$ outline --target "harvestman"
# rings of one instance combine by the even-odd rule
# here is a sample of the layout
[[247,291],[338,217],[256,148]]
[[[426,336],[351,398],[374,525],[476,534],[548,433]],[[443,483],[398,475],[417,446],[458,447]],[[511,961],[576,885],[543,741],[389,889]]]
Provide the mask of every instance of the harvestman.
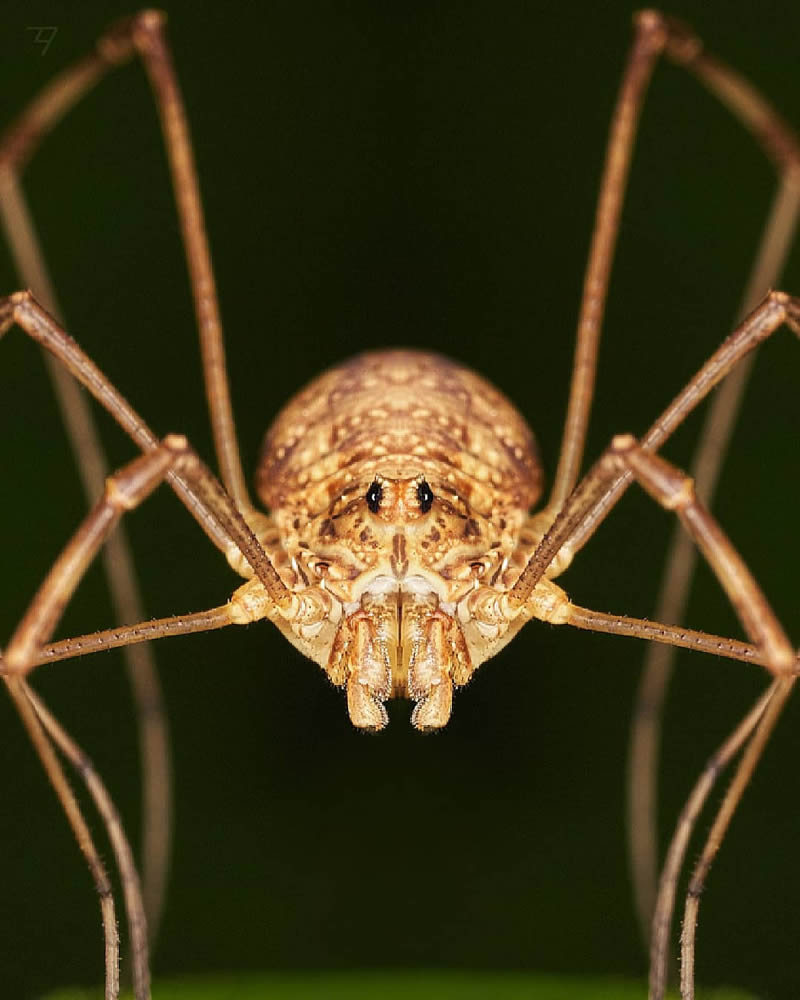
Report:
[[[108,828],[122,876],[132,940],[136,997],[150,995],[144,904],[126,836],[97,774],[26,682],[35,665],[102,649],[267,618],[346,690],[349,714],[355,726],[378,731],[387,721],[384,702],[395,695],[414,699],[413,724],[419,729],[437,729],[449,721],[453,691],[532,618],[657,641],[761,664],[774,676],[769,688],[717,753],[691,795],[668,856],[653,924],[651,996],[663,996],[668,935],[676,880],[694,820],[720,769],[743,747],[741,761],[690,884],[683,938],[682,992],[693,996],[693,936],[698,898],[709,865],[795,679],[795,652],[755,580],[695,491],[693,479],[655,453],[703,397],[783,323],[800,333],[800,299],[772,291],[720,346],[642,438],[618,435],[582,479],[578,479],[593,388],[600,326],[638,115],[653,67],[661,52],[691,71],[751,129],[779,168],[781,183],[750,283],[745,305],[752,307],[780,270],[800,204],[800,153],[792,131],[748,84],[706,53],[688,29],[654,12],[640,13],[612,124],[583,293],[568,411],[556,479],[546,507],[530,516],[542,487],[533,437],[512,405],[478,375],[435,355],[406,351],[367,354],[321,375],[283,410],[267,436],[257,484],[270,516],[253,507],[241,469],[228,390],[217,300],[184,111],[158,12],[144,12],[110,29],[91,54],[48,86],[0,139],[0,206],[21,271],[31,288],[0,300],[0,335],[16,324],[52,354],[63,386],[65,368],[106,408],[144,453],[97,486],[103,472],[86,473],[89,490],[102,495],[52,567],[6,647],[1,672],[96,877],[106,937],[106,997],[119,993],[115,908],[107,877],[56,755],[56,747],[79,769]],[[180,434],[158,438],[64,330],[16,179],[41,138],[104,73],[138,53],[149,74],[164,131],[198,319],[206,386],[221,484]],[[123,513],[138,505],[165,479],[245,582],[222,607],[50,643],[51,635],[70,596]],[[665,509],[674,511],[730,598],[751,643],[578,607],[555,582],[634,479]],[[157,914],[164,871],[151,878],[147,909]],[[648,916],[654,907],[640,883],[640,909]],[[130,615],[136,598],[118,599],[122,614]],[[647,859],[640,864],[640,882],[647,881]]]

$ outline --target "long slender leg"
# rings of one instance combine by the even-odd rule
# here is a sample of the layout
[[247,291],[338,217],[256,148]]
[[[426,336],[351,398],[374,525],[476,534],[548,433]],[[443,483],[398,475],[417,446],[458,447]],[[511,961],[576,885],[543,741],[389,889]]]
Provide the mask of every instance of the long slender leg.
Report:
[[684,473],[659,456],[648,451],[630,434],[615,437],[595,466],[593,483],[601,485],[620,468],[625,468],[660,505],[675,512],[721,584],[753,645],[660,623],[591,611],[572,604],[562,590],[546,580],[525,606],[516,604],[514,587],[500,598],[492,588],[476,588],[470,609],[490,624],[494,621],[514,622],[517,615],[525,621],[532,617],[592,630],[633,636],[716,653],[732,658],[759,662],[777,676],[795,671],[796,655],[768,602],[743,560],[712,516],[696,496],[693,481]]
[[[752,644],[686,629],[682,627],[593,611],[574,605],[563,591],[548,579],[540,579],[524,603],[519,605],[514,586],[506,593],[492,587],[476,587],[465,601],[466,624],[473,620],[495,630],[500,641],[505,643],[531,618],[597,631],[638,637],[762,664],[774,675],[792,674],[797,668],[797,656],[763,593],[741,557],[707,509],[697,497],[692,479],[661,457],[650,452],[631,435],[621,435],[614,438],[586,479],[589,498],[621,468],[626,469],[659,504],[668,510],[674,510],[724,589]],[[567,524],[582,507],[581,487],[572,496],[578,496],[574,511],[570,500],[566,505],[564,514]],[[552,548],[556,553],[563,550],[558,543]],[[548,543],[546,536],[539,548]]]
[[103,821],[114,852],[121,878],[131,940],[132,975],[135,1000],[150,1000],[150,978],[147,919],[141,889],[132,851],[118,813],[102,780],[88,757],[55,718],[38,695],[23,680],[23,690],[48,736],[69,761],[85,784]]
[[733,780],[727,791],[690,879],[686,898],[681,943],[681,994],[684,1000],[694,1000],[694,946],[699,903],[708,873],[736,809],[762,755],[768,740],[792,691],[797,677],[782,677],[776,681],[774,694],[743,754]]
[[[721,346],[653,425],[642,441],[643,447],[655,450],[714,386],[784,321],[798,333],[799,302],[780,293],[770,293],[765,300]],[[612,473],[607,465],[602,472],[599,463],[587,475],[568,500],[526,568],[515,588],[521,596],[528,592],[562,550],[559,562],[564,567],[597,528],[632,480],[632,472]],[[655,768],[654,729],[650,721],[658,711],[658,699],[663,696],[665,682],[659,654],[653,653],[657,665],[646,674],[640,689],[643,723],[636,728],[638,740],[631,759],[642,761],[635,776],[638,787],[643,786],[645,790],[631,807],[637,810],[635,829],[641,831],[631,850],[642,861],[634,866],[640,922],[646,923],[653,907],[653,869],[656,865],[653,810],[652,783],[638,780],[642,771],[651,776]],[[679,620],[681,601],[677,601],[676,615],[666,613],[673,609],[660,607],[658,617]],[[674,586],[674,592],[680,594],[682,583],[679,579]],[[797,211],[794,200],[791,209]]]
[[[558,511],[576,483],[580,471],[594,387],[597,356],[607,290],[638,119],[654,64],[661,53],[691,72],[751,131],[775,164],[785,183],[796,189],[800,186],[800,144],[791,128],[754,87],[719,60],[705,52],[702,43],[684,24],[648,9],[635,15],[635,37],[630,51],[611,124],[579,314],[569,401],[558,466],[547,508]],[[757,287],[756,295],[763,295],[771,281]]]
[[[756,729],[718,814],[689,886],[683,940],[682,994],[693,998],[694,935],[699,897],[709,868],[745,788],[796,679],[798,659],[768,603],[745,564],[703,504],[697,498],[692,480],[665,460],[642,447],[630,434],[616,437],[596,465],[593,486],[602,490],[602,482],[616,469],[625,468],[660,505],[675,512],[721,583],[757,652],[757,657],[777,678],[769,694],[775,698],[765,711],[766,701],[757,706],[725,744],[725,748],[703,774],[682,815],[665,868],[654,918],[651,954],[651,996],[661,999],[666,983],[666,943],[674,900],[675,884],[691,829],[720,769]],[[717,640],[721,654],[747,660],[752,650],[741,644],[668,626],[588,611],[567,603],[559,609],[558,621],[584,628],[626,634],[712,651]],[[570,516],[570,500],[564,515]]]
[[[658,872],[657,841],[657,780],[662,711],[675,659],[675,649],[660,643],[651,643],[646,653],[633,712],[628,757],[628,841],[636,907],[643,939],[647,943],[656,895]],[[793,145],[769,214],[737,316],[738,322],[754,308],[767,290],[777,285],[795,236],[800,208],[800,164],[793,159]],[[690,471],[700,497],[710,506],[755,357],[752,353],[738,364],[711,399]],[[661,621],[682,622],[698,554],[687,534],[676,527],[668,546],[664,575],[654,614]]]
[[[194,613],[149,621],[127,626],[122,626],[44,644],[31,659],[30,668],[137,643],[222,628],[231,625],[245,623],[245,619],[237,615],[230,604]],[[591,631],[636,638],[768,667],[768,659],[764,652],[752,643],[646,619],[642,619],[596,611],[569,603],[565,621],[571,626]],[[0,675],[7,671],[0,656]],[[800,673],[800,655],[794,668]]]
[[[51,83],[0,138],[0,211],[5,217],[12,247],[17,247],[24,284],[45,296],[45,304],[55,316],[59,314],[32,227],[19,224],[26,222],[23,199],[16,192],[16,180],[42,138],[108,70],[127,61],[138,50],[146,65],[159,111],[171,169],[198,322],[207,395],[215,445],[224,483],[241,510],[251,507],[242,471],[226,374],[222,329],[193,153],[183,104],[163,28],[163,15],[150,10],[113,26],[98,42],[94,51]],[[156,671],[147,646],[128,648],[125,654],[135,699],[149,708],[138,710],[144,781],[143,832],[144,880],[150,931],[155,939],[164,898],[171,826],[171,783],[167,732]],[[90,501],[99,494],[98,482],[107,468],[84,400],[56,364],[48,365],[85,478],[95,480],[89,487]],[[103,556],[119,621],[140,621],[143,615],[125,537],[120,533],[111,538]],[[14,217],[15,204],[24,207]]]
[[[137,1000],[149,998],[146,921],[133,859],[118,818],[102,785],[90,765],[43,706],[30,705],[34,696],[26,689],[21,675],[30,670],[43,643],[48,640],[66,605],[89,565],[123,513],[136,507],[162,482],[171,468],[179,468],[203,490],[203,473],[199,462],[184,438],[178,435],[169,435],[155,448],[136,458],[107,480],[103,495],[55,561],[12,636],[3,659],[3,678],[14,700],[82,847],[95,869],[98,863],[92,842],[85,843],[88,831],[50,745],[41,729],[43,723],[53,739],[75,763],[87,783],[107,826],[119,861],[135,944],[134,955]],[[110,888],[101,867],[95,878],[101,897],[106,938],[106,994],[113,1000],[118,994],[118,943]]]
[[66,605],[95,555],[123,513],[136,507],[162,482],[170,469],[181,468],[192,478],[199,474],[200,462],[181,435],[168,435],[158,447],[136,458],[107,480],[104,494],[70,540],[52,566],[9,641],[4,658],[5,671],[10,675],[29,672],[42,646],[50,637]]
[[133,41],[145,65],[153,90],[165,140],[189,271],[199,333],[207,397],[215,447],[222,481],[241,511],[252,508],[241,464],[226,369],[222,326],[194,159],[185,110],[164,30],[164,16],[156,12],[146,10],[134,22]]
[[[157,938],[165,897],[172,831],[172,772],[166,712],[152,648],[145,644],[127,647],[123,653],[134,702],[142,767],[142,862],[143,890],[151,946]],[[76,457],[88,504],[92,504],[102,492],[108,465],[84,391],[52,354],[42,351],[72,449]],[[0,167],[0,214],[22,283],[33,290],[53,316],[63,317],[21,189],[12,171]],[[101,553],[105,573],[108,580],[117,622],[139,622],[146,617],[125,528],[121,527],[109,537]]]
[[[666,983],[666,943],[674,901],[675,883],[692,826],[721,766],[729,759],[757,727],[718,815],[689,886],[682,944],[682,996],[694,997],[693,978],[694,937],[699,896],[711,863],[772,730],[794,684],[797,657],[766,600],[741,558],[703,505],[696,498],[692,480],[663,459],[642,448],[630,435],[617,437],[597,464],[598,482],[614,468],[627,468],[653,498],[667,509],[674,510],[719,579],[745,629],[762,656],[764,665],[778,677],[769,695],[775,698],[767,709],[758,705],[726,743],[727,749],[703,775],[683,814],[665,868],[659,901],[654,918],[651,957],[651,996],[661,999]],[[569,606],[562,610],[561,621],[591,629],[593,616],[604,618],[602,631],[629,632],[648,638],[662,639],[663,626],[649,626],[650,636],[645,623],[604,616]],[[676,628],[667,641],[688,646],[688,641],[679,641]],[[702,637],[703,645],[711,637]]]
[[[574,555],[590,537],[634,478],[633,468],[609,462],[604,455],[587,473],[566,501],[509,594],[509,604],[520,607],[557,557],[562,572]],[[654,452],[686,418],[720,380],[745,356],[785,322],[796,333],[800,333],[800,300],[781,292],[770,292],[762,303],[721,345],[659,417],[640,441],[641,448],[648,452]]]
[[221,320],[194,159],[183,102],[165,36],[163,13],[146,9],[135,16],[120,21],[96,42],[95,51],[51,81],[0,138],[0,186],[3,171],[18,175],[41,140],[71,108],[110,69],[129,60],[135,52],[142,58],[152,86],[167,149],[198,324],[207,396],[216,451],[223,483],[242,511],[251,507],[239,456],[226,371]]
[[665,36],[658,16],[646,11],[637,17],[635,23],[636,35],[630,51],[611,124],[592,237],[585,273],[577,330],[569,399],[557,469],[548,505],[549,510],[558,510],[574,487],[580,470],[594,389],[599,342],[609,280],[619,228],[619,223],[638,120],[654,65],[665,44]]
[[[675,658],[675,649],[660,643],[651,643],[646,653],[632,716],[628,761],[628,825],[630,862],[638,917],[644,941],[648,940],[656,893],[658,869],[657,846],[657,778],[662,712]],[[739,320],[753,309],[766,291],[777,285],[796,232],[800,205],[799,164],[792,161],[782,179],[771,209],[738,314]],[[733,370],[711,399],[690,471],[696,482],[698,495],[711,507],[718,478],[755,357],[752,353]],[[669,542],[663,579],[655,610],[655,618],[679,623],[683,618],[697,559],[697,552],[688,536],[676,527]]]
[[116,916],[111,884],[76,799],[67,781],[57,757],[27,696],[24,678],[17,676],[5,676],[4,681],[14,703],[71,827],[77,843],[87,862],[94,882],[101,910],[105,948],[105,1000],[117,1000],[119,993],[119,946]]
[[[46,663],[57,662],[92,653],[142,643],[173,636],[209,631],[237,623],[231,615],[230,604],[194,613],[146,621],[131,625],[120,626],[43,645],[33,658],[31,668]],[[0,657],[0,674],[5,668]],[[749,658],[745,652],[742,658]],[[756,656],[755,650],[751,652]]]
[[[95,51],[54,80],[0,138],[0,207],[25,285],[36,290],[54,316],[60,314],[33,230],[15,181],[43,137],[108,70],[127,61],[138,48],[147,66],[161,117],[170,162],[198,320],[208,401],[216,449],[224,481],[242,510],[250,505],[238,452],[226,373],[221,324],[192,150],[183,105],[163,31],[163,15],[148,11],[111,28],[98,42]],[[138,712],[144,781],[143,824],[144,883],[151,936],[156,937],[165,890],[171,826],[171,774],[165,713],[157,708],[162,700],[152,655],[146,646],[128,648],[125,655]],[[99,484],[107,468],[86,402],[57,364],[48,364],[74,450],[80,462],[90,502],[100,493]],[[139,621],[144,617],[125,536],[121,532],[111,538],[102,556],[120,621]]]
[[784,679],[777,678],[758,700],[731,734],[709,759],[684,805],[667,852],[661,875],[658,896],[654,910],[650,950],[650,1000],[662,1000],[667,986],[668,942],[678,878],[682,868],[688,844],[697,820],[718,777],[751,735]]
[[[655,621],[605,613],[570,604],[568,611],[568,624],[585,630],[637,638],[678,648],[684,648],[768,667],[768,658],[764,651],[751,643]],[[796,656],[795,669],[800,672],[800,656]]]
[[[758,297],[776,282],[795,228],[800,196],[800,148],[794,132],[754,88],[718,60],[704,52],[702,43],[684,26],[651,11],[637,17],[635,37],[611,126],[578,324],[571,390],[558,468],[548,507],[553,514],[561,507],[575,483],[580,467],[593,390],[602,317],[636,123],[652,67],[662,44],[667,56],[693,73],[752,131],[776,166],[782,179],[765,236],[744,299],[742,313],[754,307]],[[648,653],[633,721],[629,769],[629,825],[634,888],[642,934],[647,937],[655,894],[656,849],[654,788],[657,756],[659,704],[663,703],[673,650],[665,645],[653,645]],[[701,495],[710,499],[750,368],[747,361],[723,387],[709,413],[694,468]],[[666,578],[655,616],[662,620],[679,621],[696,559],[695,551],[684,533],[674,533]]]
[[[656,451],[716,385],[745,357],[784,322],[796,333],[800,335],[800,299],[779,291],[771,291],[763,301],[720,346],[655,421],[641,439],[641,444],[649,451]],[[627,470],[611,478],[593,497],[580,524],[570,538],[570,546],[573,554],[585,545],[631,483],[633,474]]]
[[696,496],[693,481],[683,472],[660,457],[647,451],[630,435],[617,436],[598,464],[607,467],[627,468],[649,494],[666,510],[674,510],[700,550],[725,591],[748,636],[764,656],[766,668],[776,675],[792,672],[795,661],[795,652],[762,592],[744,562],[712,516]]
[[[600,462],[609,466],[615,465],[628,468],[648,493],[666,509],[674,510],[713,570],[728,596],[748,635],[763,654],[768,668],[779,678],[774,697],[745,753],[733,783],[725,798],[689,886],[683,940],[682,995],[687,998],[694,997],[693,978],[694,934],[699,897],[708,870],[740,799],[794,683],[795,653],[765,598],[740,557],[707,510],[696,498],[692,480],[665,460],[645,450],[630,436],[616,438]],[[653,943],[653,967],[661,960],[660,945]],[[672,902],[667,912],[659,911],[658,920],[669,924]],[[654,922],[654,938],[661,934],[659,925]],[[657,989],[663,988],[659,978]]]
[[[173,489],[212,541],[230,560],[244,558],[264,585],[271,598],[278,607],[285,609],[297,603],[276,572],[267,555],[230,497],[207,468],[196,457],[191,464],[191,475],[184,469],[169,469],[166,477]],[[113,417],[143,451],[148,452],[158,447],[158,439],[139,415],[77,344],[37,302],[29,292],[19,292],[9,297],[0,299],[0,337],[15,323],[36,341],[57,357]]]
[[[722,62],[706,52],[700,39],[686,26],[653,10],[635,15],[635,35],[612,118],[578,320],[571,386],[558,467],[548,507],[551,516],[558,512],[574,486],[580,470],[594,387],[597,357],[606,296],[637,123],[653,66],[660,53],[687,69],[750,130],[777,168],[781,181],[769,224],[744,297],[741,315],[750,310],[777,280],[795,229],[800,198],[800,145],[794,131],[756,89]],[[655,891],[654,780],[656,761],[658,703],[663,700],[672,652],[666,646],[652,646],[641,682],[639,701],[648,711],[635,711],[629,772],[631,849],[635,893],[643,935],[647,936]],[[747,379],[750,364],[745,364],[719,393],[708,416],[693,469],[702,496],[710,499]],[[655,617],[678,622],[696,556],[685,535],[675,532],[663,592]]]
[[[269,556],[226,491],[187,445],[185,456],[165,468],[165,478],[214,542],[224,551],[230,563],[246,576],[248,567],[257,578],[240,587],[230,604],[237,624],[270,617],[291,641],[302,643],[305,633],[329,618],[331,599],[324,587],[308,587],[301,596],[288,589],[273,566]],[[29,292],[21,292],[0,301],[0,336],[16,323],[35,340],[53,353],[114,417],[144,451],[146,457],[160,447],[150,429],[91,360],[41,307]],[[25,652],[32,666],[36,645],[29,643]],[[15,669],[8,653],[6,660],[6,669]]]

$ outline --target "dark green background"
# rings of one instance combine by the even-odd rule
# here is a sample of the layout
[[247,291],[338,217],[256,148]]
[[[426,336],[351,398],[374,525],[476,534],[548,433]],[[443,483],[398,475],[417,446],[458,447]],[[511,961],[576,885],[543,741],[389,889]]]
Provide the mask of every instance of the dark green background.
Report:
[[[627,3],[282,3],[172,6],[170,29],[193,128],[226,326],[234,400],[246,468],[253,469],[263,431],[287,396],[325,366],[361,349],[398,344],[437,349],[475,366],[517,401],[539,436],[548,477],[556,461],[581,281],[607,124],[631,29]],[[647,966],[634,922],[625,854],[623,773],[630,706],[643,651],[638,643],[533,624],[459,696],[447,732],[426,738],[409,729],[407,706],[398,705],[386,734],[367,738],[351,730],[341,696],[269,626],[165,642],[158,650],[170,711],[176,767],[177,825],[171,892],[154,968],[161,974],[242,968],[444,966],[642,974]],[[156,120],[140,68],[112,75],[48,140],[25,178],[71,330],[158,432],[181,431],[211,460],[190,304]],[[636,159],[610,300],[589,449],[593,458],[616,431],[641,432],[729,328],[774,179],[755,145],[691,79],[667,66],[656,73]],[[102,942],[89,877],[16,719],[3,704],[0,830],[0,973],[3,996],[24,998],[49,985],[99,979]],[[772,997],[798,995],[798,705],[789,708],[714,870],[701,912],[698,973],[705,982],[744,984]],[[17,331],[0,347],[0,421],[3,431],[0,633],[6,637],[85,507],[35,350]],[[798,347],[784,331],[763,349],[716,507],[797,641]],[[110,654],[40,671],[36,685],[96,760],[133,832],[138,826],[136,737],[119,657]],[[765,683],[756,667],[683,655],[668,712],[662,804],[664,840],[702,763]],[[129,520],[150,616],[220,604],[236,584],[233,575],[167,490]],[[615,612],[651,614],[670,518],[632,491],[563,580],[576,601]],[[0,99],[4,121],[57,70],[86,49],[123,4],[6,2],[0,37]],[[792,121],[800,123],[797,4],[676,2],[713,48],[761,85]],[[59,634],[105,626],[111,617],[100,573],[93,570],[70,608]],[[710,574],[702,572],[690,608],[691,625],[742,634]],[[117,465],[134,455],[126,439],[103,417],[103,436]],[[679,464],[689,461],[695,421],[666,450]],[[33,44],[29,24],[59,27],[47,56]],[[800,260],[795,253],[784,286],[800,293]],[[2,250],[0,288],[18,284]]]

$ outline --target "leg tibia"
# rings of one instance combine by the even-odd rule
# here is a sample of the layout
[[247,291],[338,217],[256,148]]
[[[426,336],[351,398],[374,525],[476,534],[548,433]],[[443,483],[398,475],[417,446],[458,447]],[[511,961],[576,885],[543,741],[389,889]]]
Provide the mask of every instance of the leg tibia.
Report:
[[741,557],[711,514],[696,497],[692,479],[664,459],[642,448],[631,435],[615,437],[606,455],[609,464],[630,470],[646,491],[667,510],[674,510],[706,559],[729,598],[748,635],[763,653],[769,670],[777,674],[794,670],[795,653],[764,595]]
[[170,435],[158,446],[135,459],[107,480],[104,494],[56,560],[11,639],[6,652],[5,665],[9,672],[25,672],[33,666],[38,649],[48,640],[67,603],[97,552],[123,513],[132,509],[144,500],[164,478],[168,470],[180,462],[189,452],[188,444],[182,436]]

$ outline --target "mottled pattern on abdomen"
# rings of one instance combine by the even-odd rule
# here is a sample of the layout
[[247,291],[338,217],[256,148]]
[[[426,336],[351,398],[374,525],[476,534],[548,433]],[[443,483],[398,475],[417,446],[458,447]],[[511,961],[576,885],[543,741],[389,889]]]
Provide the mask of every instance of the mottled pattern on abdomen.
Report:
[[[482,377],[448,359],[429,353],[401,350],[365,353],[320,375],[296,395],[279,414],[266,436],[257,481],[258,494],[270,509],[305,507],[308,514],[319,511],[350,482],[364,482],[373,469],[390,478],[405,479],[417,474],[449,480],[472,506],[498,506],[528,511],[541,492],[541,476],[533,434],[511,403]],[[306,505],[313,496],[315,512]]]

